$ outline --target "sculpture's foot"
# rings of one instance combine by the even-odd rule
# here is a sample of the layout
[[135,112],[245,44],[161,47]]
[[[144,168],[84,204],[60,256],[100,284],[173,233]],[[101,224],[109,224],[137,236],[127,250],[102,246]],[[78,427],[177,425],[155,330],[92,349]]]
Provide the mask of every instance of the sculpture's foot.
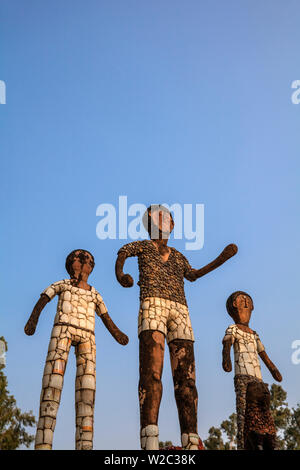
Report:
[[144,450],[159,450],[159,430],[157,425],[149,425],[141,429],[140,437],[141,439],[141,449]]
[[[84,411],[87,412],[88,416],[80,416],[76,418],[76,450],[93,450],[93,410],[84,408]],[[91,390],[81,390],[81,396],[85,399],[94,402],[94,397],[95,393]]]
[[52,446],[48,444],[42,444],[38,445],[35,445],[35,450],[52,450]]
[[[45,429],[37,429],[37,431],[35,441],[35,450],[51,450],[52,448],[53,437],[53,433],[52,429],[48,429],[44,428]],[[41,421],[40,419],[39,424],[41,424],[40,421]]]
[[192,433],[185,433],[181,435],[182,447],[185,450],[198,450],[201,448],[202,444],[202,442],[198,434]]
[[89,441],[79,441],[81,442],[76,442],[76,450],[93,450],[93,442]]

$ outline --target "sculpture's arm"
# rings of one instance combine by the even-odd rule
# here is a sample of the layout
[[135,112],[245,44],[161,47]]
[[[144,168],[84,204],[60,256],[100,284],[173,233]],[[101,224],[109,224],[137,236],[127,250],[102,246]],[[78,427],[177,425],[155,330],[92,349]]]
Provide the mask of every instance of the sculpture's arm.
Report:
[[223,340],[222,363],[223,370],[226,372],[231,372],[232,370],[232,365],[231,361],[230,352],[232,344],[231,338],[230,338]]
[[220,266],[237,253],[238,249],[238,248],[235,244],[231,244],[225,247],[225,248],[219,256],[214,260],[210,263],[203,267],[197,270],[196,269],[192,269],[185,275],[186,279],[191,280],[189,281],[194,281],[203,276],[207,274]]
[[33,335],[35,332],[38,321],[41,313],[46,304],[50,301],[50,299],[47,295],[43,293],[38,301],[34,307],[34,308],[25,326],[24,330],[27,335]]
[[132,278],[129,274],[124,274],[123,269],[125,261],[127,257],[126,253],[122,252],[118,255],[115,266],[115,271],[116,277],[119,283],[124,287],[132,287],[134,283],[133,279]]
[[266,366],[269,370],[271,374],[276,381],[280,382],[282,381],[282,377],[279,371],[276,367],[272,362],[265,351],[258,352],[260,357],[265,364]]
[[110,333],[119,344],[124,345],[128,344],[129,340],[129,339],[126,334],[125,334],[116,326],[107,312],[99,315],[102,321]]

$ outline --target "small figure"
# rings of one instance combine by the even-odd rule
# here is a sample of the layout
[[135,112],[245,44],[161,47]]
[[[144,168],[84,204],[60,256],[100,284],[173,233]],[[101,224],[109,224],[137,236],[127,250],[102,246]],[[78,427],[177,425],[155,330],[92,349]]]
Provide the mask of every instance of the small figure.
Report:
[[161,380],[164,360],[165,337],[169,347],[176,402],[178,410],[181,432],[182,447],[185,449],[198,450],[201,441],[198,434],[197,425],[197,408],[198,398],[195,379],[194,337],[184,290],[184,278],[190,281],[194,281],[220,266],[237,253],[237,248],[235,244],[228,245],[216,259],[204,267],[198,270],[191,267],[187,259],[175,248],[167,246],[168,239],[174,227],[174,221],[169,211],[163,205],[152,205],[147,210],[144,216],[144,225],[150,235],[150,240],[136,241],[125,245],[119,250],[116,265],[116,276],[119,283],[124,287],[131,287],[133,283],[132,276],[123,273],[124,262],[128,257],[137,256],[139,268],[140,304],[138,326],[140,363],[139,368],[140,432],[141,448],[145,450],[159,450],[158,414],[162,395],[162,384]]
[[223,370],[229,373],[232,369],[230,354],[231,346],[234,345],[235,370],[234,382],[236,395],[237,425],[238,429],[237,438],[237,449],[244,450],[244,440],[243,436],[245,411],[246,407],[246,393],[248,382],[255,382],[262,383],[262,377],[258,354],[269,370],[275,380],[281,381],[282,377],[275,365],[271,362],[257,333],[248,327],[252,311],[254,307],[252,299],[249,294],[241,291],[236,291],[227,300],[226,307],[229,314],[236,323],[227,328],[223,341]]
[[277,445],[276,436],[276,430],[273,418],[270,411],[270,393],[268,387],[268,385],[262,382],[250,382],[247,387],[246,396],[245,424],[244,427],[244,450],[275,450]]
[[93,255],[85,250],[73,250],[66,259],[66,269],[71,279],[65,279],[54,283],[44,290],[34,308],[24,330],[27,335],[33,335],[41,312],[48,302],[58,295],[57,313],[55,317],[43,376],[39,418],[35,442],[35,449],[51,450],[56,420],[63,384],[63,380],[71,345],[75,346],[77,369],[75,390],[76,426],[76,450],[91,450],[93,446],[93,434],[94,408],[96,384],[96,348],[94,331],[95,323],[95,311],[117,342],[123,345],[128,344],[128,337],[118,329],[111,319],[101,296],[94,287],[87,284],[88,278],[93,269],[95,264]]

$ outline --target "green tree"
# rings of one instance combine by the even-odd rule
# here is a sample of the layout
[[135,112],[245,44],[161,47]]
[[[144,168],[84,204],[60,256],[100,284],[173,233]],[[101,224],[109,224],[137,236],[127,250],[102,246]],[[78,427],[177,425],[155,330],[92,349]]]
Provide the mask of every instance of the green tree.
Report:
[[297,404],[297,406],[295,410],[293,407],[289,422],[289,424],[286,429],[284,433],[285,445],[287,450],[300,450],[300,404]]
[[287,393],[281,386],[273,383],[270,389],[271,400],[270,407],[274,422],[277,432],[277,437],[278,445],[279,449],[285,449],[285,432],[289,424],[291,417],[291,412],[286,401]]
[[172,441],[164,441],[166,442],[160,441],[159,444],[159,449],[163,449],[167,447],[171,447],[173,446]]
[[215,427],[210,427],[208,434],[209,432],[208,438],[204,441],[204,445],[207,450],[225,450],[225,445],[222,437],[222,433],[220,429]]
[[[0,365],[0,450],[16,450],[20,445],[24,445],[28,448],[35,438],[26,432],[26,427],[35,425],[35,418],[31,412],[27,413],[22,413],[20,409],[16,405],[16,401],[14,397],[9,394],[7,387],[7,379],[3,371],[4,365]],[[7,349],[7,345],[3,337],[0,337],[0,340],[4,341],[6,345],[6,351]]]
[[221,429],[226,435],[229,441],[225,443],[225,450],[236,450],[236,445],[237,425],[237,415],[234,413],[229,416],[228,420],[223,421],[221,424]]

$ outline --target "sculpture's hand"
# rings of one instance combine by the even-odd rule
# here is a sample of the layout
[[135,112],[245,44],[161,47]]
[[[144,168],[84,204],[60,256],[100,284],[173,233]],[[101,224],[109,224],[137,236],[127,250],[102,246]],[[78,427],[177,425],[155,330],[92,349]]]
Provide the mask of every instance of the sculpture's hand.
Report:
[[282,381],[282,377],[278,369],[276,368],[275,368],[270,371],[273,377],[276,381],[280,382]]
[[25,326],[24,330],[25,334],[30,336],[34,334],[38,323],[39,317],[42,311],[45,306],[50,300],[50,299],[46,294],[42,293],[40,298],[36,304],[32,312],[30,317]]
[[229,245],[225,247],[225,248],[221,254],[222,257],[227,260],[234,256],[238,251],[238,249],[237,245],[233,244],[229,244]]
[[124,274],[123,269],[126,258],[126,253],[122,252],[118,255],[115,266],[115,272],[118,282],[124,287],[128,288],[133,286],[134,282],[132,277],[128,274]]
[[129,340],[128,336],[124,333],[119,330],[119,331],[114,334],[114,337],[119,344],[124,345],[124,346],[128,344]]
[[24,331],[26,335],[30,336],[34,334],[36,329],[36,323],[29,319],[25,326]]
[[265,350],[264,350],[259,353],[260,358],[263,360],[263,361],[269,370],[271,374],[276,381],[280,382],[282,381],[282,377],[278,369],[277,368],[270,359],[267,354]]
[[189,273],[184,276],[190,281],[194,281],[199,278],[205,275],[219,267],[229,259],[235,255],[237,253],[238,249],[236,245],[235,244],[231,244],[225,247],[225,248],[217,258],[208,264],[201,268],[197,270],[193,269],[191,269]]
[[102,321],[110,333],[119,344],[124,345],[128,344],[129,340],[129,339],[126,334],[121,331],[114,323],[111,318],[107,311],[106,313],[102,314],[99,315]]
[[134,282],[132,277],[128,274],[123,274],[122,278],[121,276],[119,280],[119,281],[122,286],[128,288],[133,286]]
[[224,371],[227,372],[231,372],[232,370],[232,365],[230,357],[228,358],[223,358],[222,366]]

